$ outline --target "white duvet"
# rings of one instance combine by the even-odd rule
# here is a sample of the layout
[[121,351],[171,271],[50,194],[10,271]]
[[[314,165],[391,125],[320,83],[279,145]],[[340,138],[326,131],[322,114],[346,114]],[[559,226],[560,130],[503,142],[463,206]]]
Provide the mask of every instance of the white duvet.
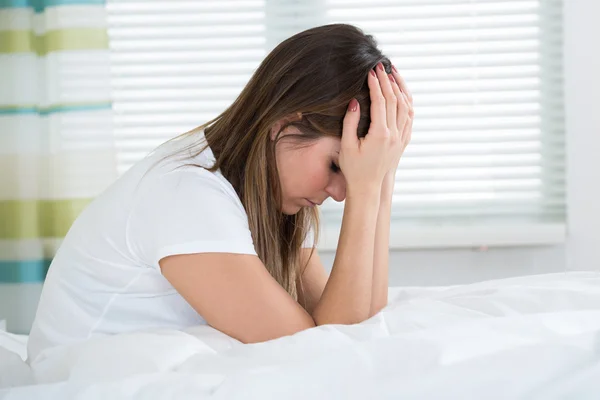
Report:
[[209,327],[199,327],[186,331],[151,331],[100,338],[61,350],[47,360],[30,368],[22,360],[26,338],[0,332],[0,388],[0,398],[7,400],[36,399],[232,399],[583,399],[600,399],[600,272],[571,272],[504,279],[460,286],[427,288],[391,288],[389,306],[368,321],[354,326],[322,326],[261,344],[244,345]]

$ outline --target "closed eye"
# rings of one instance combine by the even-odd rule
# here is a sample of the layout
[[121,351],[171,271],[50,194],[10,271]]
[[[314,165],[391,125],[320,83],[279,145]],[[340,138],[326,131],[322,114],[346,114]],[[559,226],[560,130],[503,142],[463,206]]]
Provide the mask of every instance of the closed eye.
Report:
[[338,165],[333,162],[331,162],[330,168],[332,172],[336,173],[340,172],[340,167]]

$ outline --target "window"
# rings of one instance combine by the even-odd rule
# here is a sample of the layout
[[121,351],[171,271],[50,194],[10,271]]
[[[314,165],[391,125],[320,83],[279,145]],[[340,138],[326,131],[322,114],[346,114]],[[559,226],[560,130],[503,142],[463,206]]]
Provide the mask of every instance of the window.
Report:
[[[381,49],[398,66],[414,94],[416,116],[411,143],[401,161],[396,186],[392,243],[393,247],[418,247],[539,244],[561,242],[565,234],[564,131],[562,93],[562,20],[560,0],[480,0],[398,0],[358,1],[354,0],[174,1],[108,0],[109,30],[112,53],[112,81],[119,166],[121,173],[162,141],[188,130],[219,114],[233,101],[267,52],[283,39],[306,28],[332,22],[350,22],[376,37]],[[324,248],[333,248],[343,206],[332,201],[323,206]]]

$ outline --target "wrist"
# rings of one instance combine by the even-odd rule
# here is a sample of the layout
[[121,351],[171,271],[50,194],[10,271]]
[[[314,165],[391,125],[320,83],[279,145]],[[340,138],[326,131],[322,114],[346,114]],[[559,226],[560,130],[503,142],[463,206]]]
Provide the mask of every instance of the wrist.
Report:
[[346,188],[346,201],[356,201],[362,203],[374,203],[379,204],[380,199],[381,195],[381,185],[373,184],[368,185],[352,186],[348,185]]
[[392,195],[393,195],[395,183],[395,170],[391,171],[390,171],[386,174],[382,183],[381,190],[381,200],[389,199],[391,200]]

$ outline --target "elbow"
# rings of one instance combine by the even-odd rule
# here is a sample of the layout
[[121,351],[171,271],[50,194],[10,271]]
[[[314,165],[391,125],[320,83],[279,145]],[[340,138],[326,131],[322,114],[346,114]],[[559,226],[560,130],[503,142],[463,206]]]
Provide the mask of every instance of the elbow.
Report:
[[349,325],[357,324],[362,322],[366,320],[370,317],[368,309],[364,311],[332,315],[323,315],[319,313],[316,313],[312,316],[316,326],[332,324]]
[[315,327],[317,325],[315,320],[307,313],[305,313],[303,318],[296,319],[283,324],[274,320],[273,324],[256,327],[256,329],[246,329],[240,334],[234,336],[230,335],[243,344],[252,344],[261,343],[287,336],[290,336],[302,331]]
[[369,318],[375,315],[385,308],[388,304],[387,300],[382,303],[374,306],[371,310],[369,314]]

